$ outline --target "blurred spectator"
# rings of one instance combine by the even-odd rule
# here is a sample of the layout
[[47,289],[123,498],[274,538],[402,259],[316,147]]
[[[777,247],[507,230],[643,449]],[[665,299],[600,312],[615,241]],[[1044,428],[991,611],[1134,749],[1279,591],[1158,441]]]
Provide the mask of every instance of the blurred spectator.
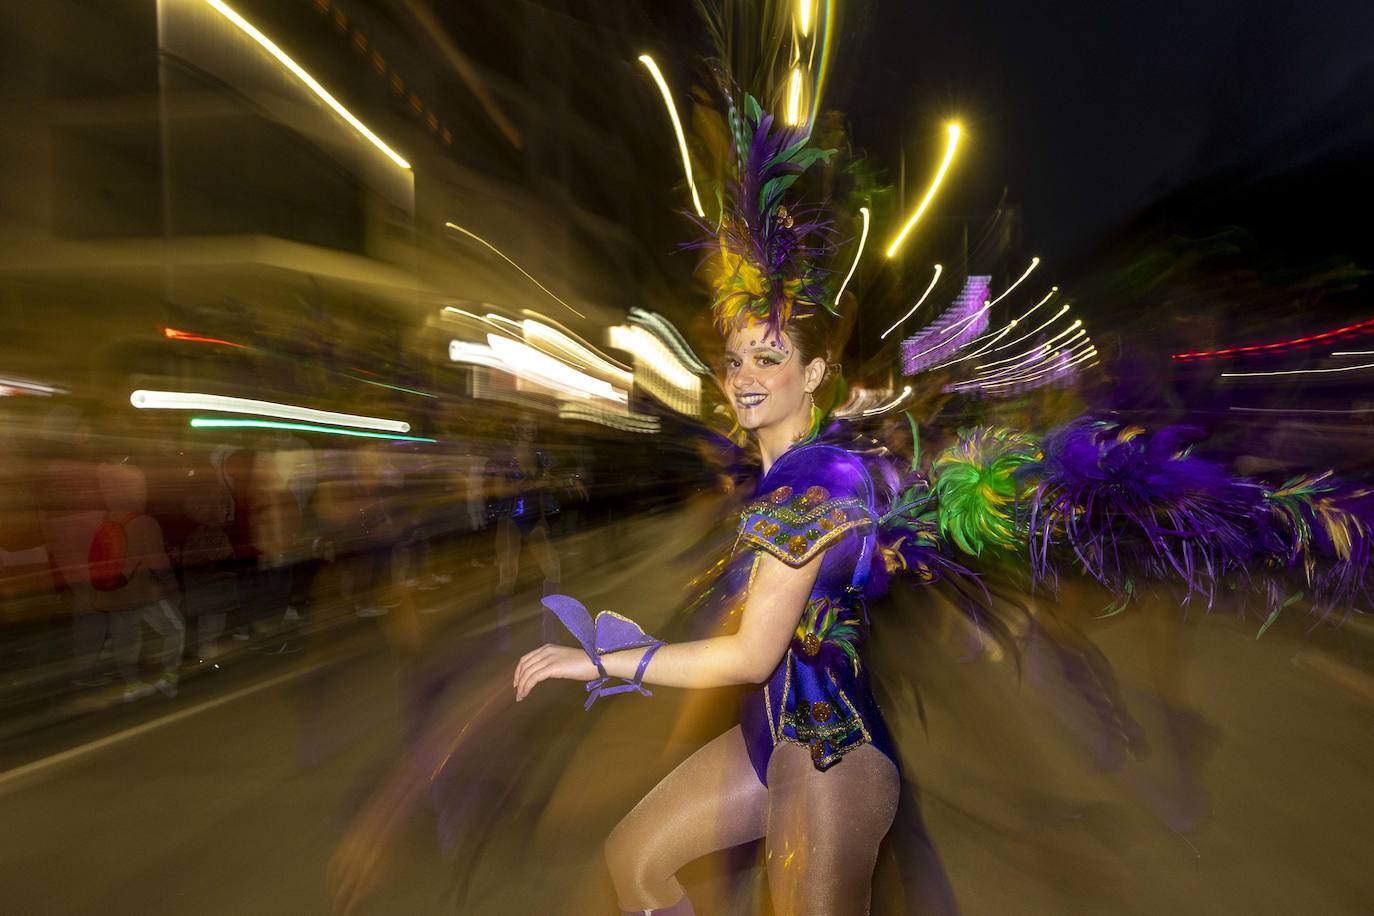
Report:
[[[147,494],[144,474],[126,461],[102,464],[97,469],[98,485],[104,505],[104,516],[93,538],[87,562],[94,608],[108,615],[110,635],[118,670],[125,683],[124,701],[137,700],[157,690],[169,696],[177,695],[178,673],[184,642],[185,628],[175,604],[177,597],[176,581],[164,547],[161,529],[157,521],[146,513]],[[143,623],[149,624],[162,638],[160,660],[163,672],[155,684],[149,686],[140,676],[140,655]]]

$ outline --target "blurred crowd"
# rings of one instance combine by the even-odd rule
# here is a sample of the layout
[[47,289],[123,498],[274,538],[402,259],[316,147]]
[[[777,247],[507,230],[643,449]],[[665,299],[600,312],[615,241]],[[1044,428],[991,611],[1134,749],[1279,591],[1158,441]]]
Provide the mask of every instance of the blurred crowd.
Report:
[[0,527],[0,631],[8,703],[50,702],[55,696],[96,693],[112,702],[176,695],[183,676],[218,670],[239,651],[293,653],[315,634],[361,618],[385,618],[407,600],[409,612],[427,614],[465,603],[502,648],[509,648],[510,605],[522,573],[541,577],[545,593],[560,582],[563,544],[591,523],[603,534],[587,542],[596,562],[619,554],[628,499],[643,510],[674,496],[647,473],[598,478],[597,446],[564,431],[543,431],[532,414],[474,425],[464,439],[434,444],[369,439],[307,438],[288,430],[167,430],[131,435],[118,418],[60,403],[22,431],[13,421],[3,442]]

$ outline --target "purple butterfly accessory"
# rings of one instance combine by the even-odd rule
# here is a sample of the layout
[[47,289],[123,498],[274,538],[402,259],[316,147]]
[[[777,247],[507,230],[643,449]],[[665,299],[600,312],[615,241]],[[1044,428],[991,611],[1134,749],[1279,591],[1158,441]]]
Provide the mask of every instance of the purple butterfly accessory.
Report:
[[[585,683],[589,695],[583,708],[588,710],[599,697],[634,691],[648,697],[653,694],[640,683],[649,662],[663,642],[645,633],[638,624],[622,616],[609,611],[600,612],[594,620],[583,604],[567,595],[550,595],[542,598],[542,604],[555,615],[578,641],[599,672],[599,677]],[[608,653],[639,648],[645,648],[633,679],[615,678],[607,674],[601,662],[601,656]]]

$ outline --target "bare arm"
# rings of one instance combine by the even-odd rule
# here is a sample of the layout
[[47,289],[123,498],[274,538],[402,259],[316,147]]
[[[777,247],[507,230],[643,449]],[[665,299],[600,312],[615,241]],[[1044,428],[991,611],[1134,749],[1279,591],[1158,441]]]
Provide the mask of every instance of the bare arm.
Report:
[[[823,551],[804,566],[794,568],[768,554],[759,554],[737,634],[662,646],[653,656],[643,678],[645,683],[674,687],[701,688],[760,683],[767,678],[784,655],[819,571]],[[518,699],[523,699],[536,684],[549,678],[590,680],[599,674],[581,649],[546,645],[524,656],[517,667],[514,680]],[[602,664],[609,676],[632,679],[645,650],[637,649],[603,655]]]

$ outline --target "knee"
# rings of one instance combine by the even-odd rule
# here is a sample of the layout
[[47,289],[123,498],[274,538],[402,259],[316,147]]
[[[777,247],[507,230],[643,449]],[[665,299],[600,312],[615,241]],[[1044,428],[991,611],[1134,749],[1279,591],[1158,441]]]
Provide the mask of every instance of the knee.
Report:
[[612,830],[603,847],[604,856],[614,885],[621,901],[637,901],[643,896],[645,887],[661,882],[665,876],[658,874],[651,846],[643,835],[633,830],[623,821]]

